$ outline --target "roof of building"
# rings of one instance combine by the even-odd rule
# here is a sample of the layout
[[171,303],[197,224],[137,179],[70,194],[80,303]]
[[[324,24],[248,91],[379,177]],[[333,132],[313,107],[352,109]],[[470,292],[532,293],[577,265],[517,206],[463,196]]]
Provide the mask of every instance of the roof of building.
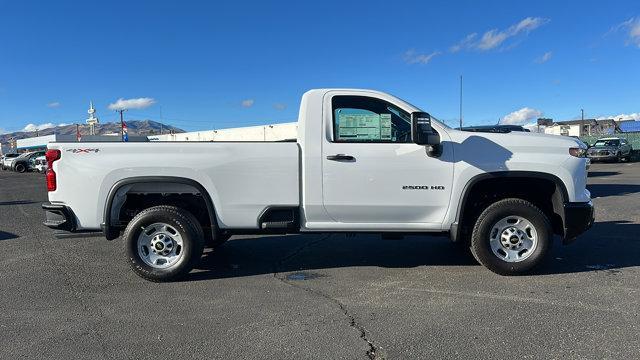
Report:
[[617,124],[615,120],[611,119],[603,119],[599,120],[595,119],[585,119],[583,120],[578,120],[558,121],[554,122],[554,125],[572,125],[591,124],[595,123],[600,124]]
[[640,121],[624,121],[619,124],[620,130],[623,132],[640,132]]

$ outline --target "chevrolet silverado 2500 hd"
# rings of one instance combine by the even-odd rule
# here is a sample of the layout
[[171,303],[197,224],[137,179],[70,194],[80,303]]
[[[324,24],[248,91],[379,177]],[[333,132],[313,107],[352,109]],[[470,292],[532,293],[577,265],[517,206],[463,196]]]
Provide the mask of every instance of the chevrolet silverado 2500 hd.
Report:
[[566,244],[591,226],[594,209],[586,186],[585,147],[573,138],[522,132],[483,133],[454,130],[414,106],[391,95],[375,91],[347,89],[318,89],[304,93],[300,106],[297,141],[267,142],[165,142],[161,143],[57,142],[48,144],[46,177],[50,203],[42,204],[46,214],[45,226],[70,232],[102,231],[108,240],[123,236],[126,258],[135,273],[151,281],[174,280],[188,273],[199,259],[205,246],[217,247],[231,235],[245,233],[370,232],[402,234],[445,233],[471,251],[477,260],[495,273],[506,275],[524,273],[540,263],[548,252],[554,235],[559,235]]

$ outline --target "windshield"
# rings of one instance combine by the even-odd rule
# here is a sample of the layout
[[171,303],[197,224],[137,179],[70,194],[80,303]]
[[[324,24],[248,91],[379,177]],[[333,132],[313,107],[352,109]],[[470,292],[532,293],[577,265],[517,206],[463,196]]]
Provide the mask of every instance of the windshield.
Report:
[[614,139],[610,140],[598,140],[594,145],[594,147],[614,147],[619,146],[620,142],[618,139]]

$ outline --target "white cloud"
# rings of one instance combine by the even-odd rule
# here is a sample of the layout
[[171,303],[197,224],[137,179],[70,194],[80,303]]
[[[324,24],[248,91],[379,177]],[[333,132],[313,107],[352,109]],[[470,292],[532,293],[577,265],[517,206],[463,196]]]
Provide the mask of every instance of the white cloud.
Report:
[[450,47],[450,52],[455,53],[463,49],[469,48],[477,36],[477,33],[474,32],[466,36],[466,37],[456,44]]
[[38,130],[41,130],[49,128],[55,127],[56,125],[52,123],[46,123],[37,125],[32,123],[31,123],[27,125],[20,131],[31,132]]
[[61,106],[60,102],[51,102],[47,104],[47,107],[52,108],[57,108]]
[[414,49],[411,49],[406,51],[403,57],[404,61],[409,64],[426,64],[430,62],[434,57],[440,54],[440,51],[435,51],[429,54],[421,54],[417,53]]
[[120,98],[114,103],[109,104],[108,107],[111,110],[134,109],[143,109],[148,107],[156,103],[156,99],[150,98],[145,97],[143,98],[138,98],[126,99]]
[[529,107],[525,107],[508,114],[501,119],[501,124],[512,125],[521,125],[529,123],[530,121],[539,117],[544,113],[540,111]]
[[626,120],[631,120],[640,121],[640,113],[632,113],[628,114],[620,114],[613,116],[605,116],[599,117],[595,120],[603,120],[608,119],[621,120],[619,119]]
[[544,54],[536,59],[535,62],[541,64],[546,62],[552,58],[553,54],[554,53],[550,51],[545,53]]
[[253,106],[254,102],[255,102],[254,99],[246,99],[241,101],[241,106],[245,108],[249,108]]
[[627,40],[627,44],[631,44],[635,45],[640,48],[640,17],[633,17],[622,23],[614,27],[611,31],[616,31],[623,30],[627,32],[628,39]]
[[274,109],[281,111],[285,109],[286,109],[286,104],[282,103],[276,103],[273,105]]
[[58,126],[66,126],[71,124],[64,123],[56,124],[51,123],[35,124],[31,123],[27,125],[20,131],[29,132],[33,132],[37,130],[41,130],[51,128]]
[[510,38],[522,34],[527,34],[548,22],[550,20],[539,17],[528,17],[504,30],[493,29],[486,31],[476,42],[477,33],[472,33],[468,35],[462,40],[456,44],[450,47],[450,51],[454,53],[464,49],[475,49],[485,51],[497,48]]

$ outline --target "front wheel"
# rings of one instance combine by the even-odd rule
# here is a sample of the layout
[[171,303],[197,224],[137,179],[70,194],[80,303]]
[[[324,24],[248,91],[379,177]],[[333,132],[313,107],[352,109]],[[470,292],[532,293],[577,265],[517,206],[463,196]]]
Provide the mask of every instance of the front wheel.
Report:
[[184,276],[195,266],[202,256],[204,241],[202,229],[194,216],[186,210],[177,207],[164,205],[152,207],[142,211],[133,218],[125,230],[123,236],[125,244],[125,254],[132,270],[139,276],[147,280],[158,282],[163,282],[176,280]]
[[15,171],[19,173],[24,173],[26,170],[26,166],[24,164],[20,163],[17,163],[15,167]]
[[543,212],[531,203],[522,199],[510,198],[496,202],[485,209],[479,217],[474,227],[471,240],[471,251],[476,260],[490,270],[501,275],[517,275],[525,273],[541,263],[544,259],[550,247],[552,238],[552,229],[548,219]]

